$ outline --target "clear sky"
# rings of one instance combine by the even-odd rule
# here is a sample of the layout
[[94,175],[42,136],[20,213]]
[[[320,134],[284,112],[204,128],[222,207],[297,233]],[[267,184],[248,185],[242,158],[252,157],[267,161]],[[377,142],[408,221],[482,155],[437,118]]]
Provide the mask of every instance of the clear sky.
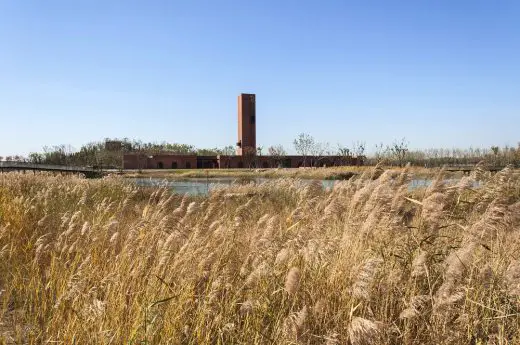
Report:
[[386,144],[405,136],[413,148],[444,147],[488,147],[492,145],[516,145],[520,137],[520,1],[439,0],[423,1],[311,1],[301,0],[223,1],[45,0],[0,0],[0,155],[40,151],[44,145],[69,144],[77,148],[84,143],[109,137],[186,143],[201,147],[235,145],[237,134],[236,114],[237,94],[257,93],[257,144],[266,147],[279,143],[291,151],[293,139],[301,132],[309,133],[320,141],[349,146],[356,140],[365,141],[369,150],[382,141]]

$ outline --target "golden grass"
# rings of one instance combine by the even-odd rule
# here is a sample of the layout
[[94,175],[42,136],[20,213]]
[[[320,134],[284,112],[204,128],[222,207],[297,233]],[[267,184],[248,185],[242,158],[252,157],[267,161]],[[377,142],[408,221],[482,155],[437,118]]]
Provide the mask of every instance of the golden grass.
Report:
[[[214,190],[206,199],[176,196],[164,189],[142,190],[120,179],[84,180],[73,177],[55,177],[43,175],[0,174],[0,342],[7,344],[402,344],[519,344],[520,336],[520,177],[509,168],[493,176],[480,170],[453,186],[444,186],[441,171],[429,188],[409,192],[410,172],[373,169],[349,181],[338,182],[332,190],[322,190],[321,185],[292,179],[273,180],[257,186],[249,185]],[[482,188],[472,188],[474,179],[484,181]]]

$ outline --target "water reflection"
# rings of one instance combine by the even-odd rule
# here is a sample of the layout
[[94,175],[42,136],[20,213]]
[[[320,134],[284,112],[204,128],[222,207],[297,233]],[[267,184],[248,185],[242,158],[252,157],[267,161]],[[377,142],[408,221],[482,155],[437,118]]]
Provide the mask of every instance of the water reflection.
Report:
[[[206,195],[213,189],[223,186],[229,186],[235,184],[246,184],[250,183],[259,184],[263,183],[269,180],[268,178],[249,178],[245,179],[227,178],[213,178],[209,179],[203,178],[194,178],[178,180],[169,180],[153,178],[137,178],[132,180],[138,185],[148,187],[162,187],[166,186],[176,193],[180,194],[197,195]],[[409,185],[409,190],[428,187],[432,181],[431,179],[413,179]],[[324,188],[332,188],[337,181],[331,180],[319,180],[322,184]],[[448,184],[454,184],[458,182],[457,178],[443,181]],[[315,180],[302,180],[303,183],[307,182],[310,183]]]
[[[235,184],[249,184],[247,183],[261,184],[271,179],[265,178],[250,178],[246,179],[224,178],[213,178],[209,179],[201,178],[194,178],[178,180],[169,180],[149,178],[137,178],[132,180],[138,185],[148,187],[167,187],[179,194],[198,195],[207,195],[210,190],[223,186],[229,186]],[[335,181],[331,180],[320,180],[324,188],[332,188]],[[304,184],[306,181],[311,182],[314,180],[303,180]]]
[[[432,181],[431,179],[412,179],[410,183],[408,188],[409,190],[413,190],[419,188],[426,188],[431,185]],[[443,181],[445,185],[453,185],[457,184],[460,180],[461,179],[445,179]],[[480,186],[480,182],[476,181],[474,182],[473,183],[473,188],[477,188]]]

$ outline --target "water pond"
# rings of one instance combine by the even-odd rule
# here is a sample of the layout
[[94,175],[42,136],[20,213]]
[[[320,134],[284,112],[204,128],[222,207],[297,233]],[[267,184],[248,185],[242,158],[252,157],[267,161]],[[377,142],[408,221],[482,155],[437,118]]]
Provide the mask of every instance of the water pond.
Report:
[[[241,179],[231,178],[212,178],[208,179],[204,178],[194,178],[178,180],[169,180],[153,178],[137,178],[132,180],[139,186],[154,187],[166,186],[178,194],[201,195],[207,195],[211,189],[223,186],[229,186],[235,184],[242,184],[251,183],[260,184],[270,179],[264,178]],[[410,190],[426,187],[431,184],[431,180],[427,179],[415,179],[410,182],[409,187]],[[322,184],[324,188],[332,188],[336,181],[332,180],[319,180]],[[446,180],[445,182],[449,184],[455,183],[459,180]],[[305,182],[308,181],[309,183],[314,180],[301,180]]]
[[[132,180],[138,185],[148,187],[161,187],[166,186],[178,194],[201,195],[207,195],[209,191],[218,187],[229,186],[235,184],[247,184],[249,183],[260,184],[269,180],[270,179],[264,178],[241,179],[231,178],[212,178],[208,179],[204,178],[193,178],[178,180],[169,180],[149,178],[137,178]],[[331,180],[320,180],[324,188],[333,187],[335,181]],[[313,180],[302,180],[307,181],[311,182]]]

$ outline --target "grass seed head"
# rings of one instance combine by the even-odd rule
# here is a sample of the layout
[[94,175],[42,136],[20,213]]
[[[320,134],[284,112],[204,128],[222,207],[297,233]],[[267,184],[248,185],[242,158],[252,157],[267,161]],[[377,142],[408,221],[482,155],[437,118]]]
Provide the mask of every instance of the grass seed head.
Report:
[[300,269],[296,267],[292,267],[287,274],[284,287],[286,292],[290,294],[290,295],[294,295],[298,290],[300,283],[301,276]]

